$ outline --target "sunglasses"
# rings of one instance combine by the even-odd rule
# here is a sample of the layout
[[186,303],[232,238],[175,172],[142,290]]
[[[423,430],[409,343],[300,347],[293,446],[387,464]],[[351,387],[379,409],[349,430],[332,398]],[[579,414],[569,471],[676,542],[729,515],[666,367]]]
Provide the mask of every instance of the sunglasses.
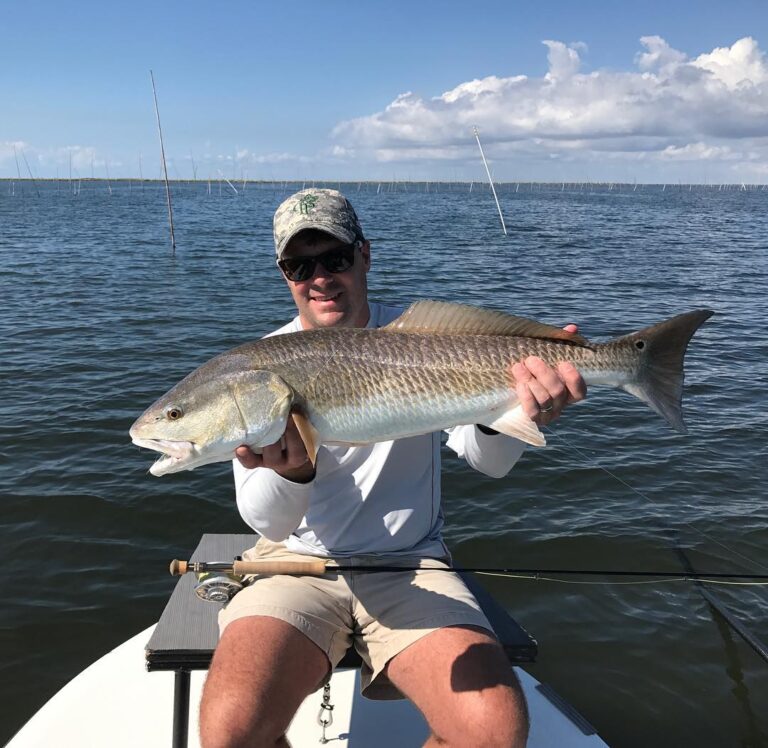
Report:
[[362,246],[362,242],[358,240],[350,244],[332,249],[315,256],[295,257],[284,258],[276,262],[288,281],[299,282],[312,278],[315,272],[317,263],[321,264],[324,269],[330,273],[336,274],[345,272],[353,266],[355,257],[355,250]]

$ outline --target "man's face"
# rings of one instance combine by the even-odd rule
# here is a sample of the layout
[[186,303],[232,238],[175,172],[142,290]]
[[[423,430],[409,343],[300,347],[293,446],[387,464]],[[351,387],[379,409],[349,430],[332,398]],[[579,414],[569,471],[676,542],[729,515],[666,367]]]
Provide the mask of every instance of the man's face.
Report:
[[[297,308],[304,329],[340,326],[345,327],[364,327],[370,318],[367,297],[367,273],[370,267],[370,244],[366,241],[360,249],[355,249],[353,266],[341,273],[331,273],[318,262],[312,276],[306,280],[297,282],[286,280]],[[300,233],[290,241],[282,257],[312,257],[345,245],[342,241],[329,235],[315,236],[310,242]]]

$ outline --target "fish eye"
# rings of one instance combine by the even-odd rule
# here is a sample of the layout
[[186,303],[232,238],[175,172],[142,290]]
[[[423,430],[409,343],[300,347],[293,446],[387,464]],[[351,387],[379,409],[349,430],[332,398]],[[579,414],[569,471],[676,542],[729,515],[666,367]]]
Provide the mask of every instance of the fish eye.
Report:
[[171,405],[173,406],[168,406],[165,410],[165,415],[168,420],[174,421],[180,419],[183,415],[183,411],[179,406],[175,406]]

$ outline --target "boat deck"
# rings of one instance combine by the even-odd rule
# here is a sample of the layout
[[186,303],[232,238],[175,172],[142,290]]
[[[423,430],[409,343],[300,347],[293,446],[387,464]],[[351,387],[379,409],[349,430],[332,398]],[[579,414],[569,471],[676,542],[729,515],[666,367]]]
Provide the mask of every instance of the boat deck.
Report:
[[[220,605],[199,600],[194,593],[194,575],[181,577],[157,626],[147,628],[87,668],[62,689],[11,740],[7,748],[39,748],[52,745],[82,748],[136,748],[167,748],[174,745],[199,746],[197,711],[208,664],[217,640],[216,615]],[[360,696],[359,670],[351,659],[336,670],[331,680],[331,700],[334,705],[333,720],[325,735],[335,747],[386,748],[393,746],[420,746],[428,736],[427,725],[418,710],[408,701],[373,701]],[[586,720],[547,687],[516,666],[528,704],[531,721],[529,748],[597,748],[605,745]],[[537,652],[534,640],[480,587],[470,580],[473,588],[513,661],[531,661]],[[308,748],[320,745],[321,729],[318,723],[322,691],[311,694],[299,709],[286,735],[294,748]],[[229,561],[255,542],[252,535],[205,535],[191,560]]]

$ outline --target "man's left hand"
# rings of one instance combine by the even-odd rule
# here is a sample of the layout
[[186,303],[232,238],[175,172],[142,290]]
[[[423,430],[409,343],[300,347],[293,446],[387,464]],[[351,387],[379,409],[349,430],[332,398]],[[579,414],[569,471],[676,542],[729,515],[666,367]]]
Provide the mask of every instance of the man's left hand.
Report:
[[[553,368],[538,357],[530,356],[522,362],[513,364],[510,370],[516,384],[515,389],[524,412],[539,425],[548,425],[557,419],[566,405],[583,400],[587,393],[586,384],[574,365],[569,362],[560,362]],[[570,332],[576,332],[576,325],[569,325],[565,329]]]

